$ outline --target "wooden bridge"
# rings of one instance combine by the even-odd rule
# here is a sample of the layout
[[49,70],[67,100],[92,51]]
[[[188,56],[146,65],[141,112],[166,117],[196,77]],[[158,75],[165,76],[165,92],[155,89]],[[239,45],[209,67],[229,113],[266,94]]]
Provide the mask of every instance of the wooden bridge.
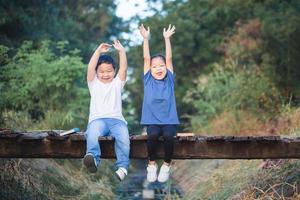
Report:
[[[300,137],[261,136],[257,137],[245,136],[241,137],[227,136],[194,136],[190,134],[178,134],[175,139],[174,154],[174,159],[254,159],[277,158],[300,158]],[[82,132],[69,135],[70,136],[54,136],[51,131],[27,132],[23,131],[19,132],[1,129],[0,132],[0,158],[81,158],[85,155],[86,145],[85,137]],[[130,158],[143,159],[147,158],[147,136],[143,135],[134,135],[130,137],[131,147]],[[114,147],[114,140],[110,137],[100,137],[99,141],[101,144],[102,158],[115,158]],[[158,157],[163,158],[163,147],[161,138],[158,148]]]

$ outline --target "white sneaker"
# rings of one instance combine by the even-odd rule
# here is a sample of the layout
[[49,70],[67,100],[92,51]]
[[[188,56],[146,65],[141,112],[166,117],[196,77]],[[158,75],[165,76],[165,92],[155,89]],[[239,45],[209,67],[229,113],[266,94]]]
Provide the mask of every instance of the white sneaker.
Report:
[[125,168],[122,167],[118,168],[119,169],[115,172],[117,176],[117,178],[121,181],[125,179],[123,178],[125,178],[127,174],[127,170]]
[[94,157],[91,153],[89,153],[85,155],[83,159],[83,163],[86,167],[89,172],[94,173],[97,171],[97,166],[96,161]]
[[148,163],[147,172],[147,181],[150,182],[155,182],[157,179],[157,166],[156,164],[152,165],[154,164],[150,165]]
[[158,181],[164,183],[162,182],[166,182],[169,178],[170,174],[170,166],[163,164],[160,169],[160,171],[158,177]]

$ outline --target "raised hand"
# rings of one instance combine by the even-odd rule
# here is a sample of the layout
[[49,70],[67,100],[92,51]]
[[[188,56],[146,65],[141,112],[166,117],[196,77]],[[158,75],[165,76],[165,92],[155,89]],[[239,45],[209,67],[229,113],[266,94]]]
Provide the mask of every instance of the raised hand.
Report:
[[175,33],[175,29],[176,29],[174,25],[169,24],[167,31],[165,27],[163,30],[163,35],[165,39],[169,38]]
[[127,60],[125,48],[123,47],[119,40],[114,40],[113,46],[119,53],[119,70],[118,75],[121,80],[124,81],[126,80],[127,72]]
[[143,49],[144,65],[144,74],[145,74],[149,71],[150,67],[150,58],[149,41],[148,41],[150,34],[150,29],[148,26],[146,30],[144,26],[142,23],[139,27],[140,34],[142,35],[143,39]]
[[98,46],[97,50],[101,53],[104,53],[109,51],[109,49],[113,46],[110,44],[106,43],[102,43]]
[[148,26],[146,30],[144,26],[142,23],[139,27],[140,33],[144,39],[148,39],[150,34],[150,29]]
[[120,51],[125,51],[124,47],[122,45],[119,40],[115,40],[113,44],[114,47],[117,51],[122,52]]
[[170,24],[169,25],[167,31],[165,27],[163,30],[163,35],[165,39],[166,56],[166,65],[168,69],[169,70],[173,73],[172,55],[172,51],[170,38],[175,32],[175,26]]
[[95,78],[96,72],[95,70],[96,68],[99,57],[101,54],[106,52],[113,46],[107,43],[101,43],[95,51],[92,56],[90,60],[88,65],[87,76],[87,81],[91,81]]

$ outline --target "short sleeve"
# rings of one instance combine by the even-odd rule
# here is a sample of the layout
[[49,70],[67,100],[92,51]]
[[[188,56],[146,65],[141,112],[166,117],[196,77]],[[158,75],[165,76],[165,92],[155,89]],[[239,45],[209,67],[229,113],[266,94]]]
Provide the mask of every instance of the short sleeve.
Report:
[[146,74],[143,73],[142,75],[144,83],[145,84],[147,84],[151,78],[151,72],[149,69],[147,73],[146,71]]
[[122,81],[118,75],[114,78],[116,82],[116,83],[120,85],[121,87],[121,89],[123,89],[125,85],[126,81]]
[[167,75],[171,82],[174,84],[176,75],[173,71],[173,73],[169,70],[167,70]]
[[92,81],[87,81],[88,86],[89,90],[92,90],[90,89],[94,87],[92,86],[94,86],[97,79],[97,78],[95,75],[94,78]]

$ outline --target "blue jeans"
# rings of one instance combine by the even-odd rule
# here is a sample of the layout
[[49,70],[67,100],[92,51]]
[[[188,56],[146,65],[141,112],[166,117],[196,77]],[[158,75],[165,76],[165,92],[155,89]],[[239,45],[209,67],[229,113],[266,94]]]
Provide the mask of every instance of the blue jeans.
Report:
[[124,121],[118,119],[110,118],[101,118],[92,121],[88,125],[85,135],[86,136],[87,148],[86,153],[92,154],[96,160],[97,166],[100,164],[100,160],[101,152],[100,145],[98,141],[98,136],[112,136],[115,140],[115,150],[117,159],[116,164],[116,168],[122,167],[128,170],[129,164],[129,154],[130,146],[129,135],[127,125]]

